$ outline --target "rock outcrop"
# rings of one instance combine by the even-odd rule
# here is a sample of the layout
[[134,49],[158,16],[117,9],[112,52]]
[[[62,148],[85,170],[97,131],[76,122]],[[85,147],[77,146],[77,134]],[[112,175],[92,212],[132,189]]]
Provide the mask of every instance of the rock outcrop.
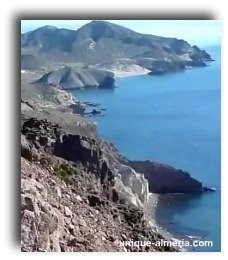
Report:
[[102,149],[105,160],[107,161],[110,168],[115,174],[115,187],[118,192],[122,198],[142,209],[144,203],[148,200],[149,194],[148,182],[144,175],[135,171],[133,168],[125,164],[121,159],[121,157],[118,152],[112,144],[106,142],[102,142]]
[[150,192],[162,194],[167,193],[195,193],[203,191],[202,183],[190,176],[190,174],[179,169],[175,169],[175,168],[164,164],[160,164],[148,161],[129,161],[129,165],[138,172],[143,173],[148,181],[149,183],[149,188]]
[[140,247],[128,246],[120,247],[118,243],[123,240],[157,240],[163,237],[144,220],[143,206],[148,200],[149,192],[160,193],[193,192],[203,191],[201,183],[194,179],[187,173],[169,166],[148,162],[131,162],[121,156],[112,144],[87,136],[66,133],[58,124],[53,124],[48,121],[22,117],[21,133],[22,179],[22,251],[162,251],[166,250],[170,251],[178,249],[166,247]]
[[[202,187],[202,183],[191,177],[189,173],[183,171],[164,164],[160,164],[148,161],[130,161],[120,156],[114,146],[98,139],[91,138],[77,134],[67,134],[62,131],[59,125],[53,125],[45,120],[39,120],[31,118],[23,123],[22,130],[22,134],[30,141],[31,141],[36,149],[43,149],[51,154],[69,161],[77,163],[79,162],[91,172],[97,176],[100,180],[103,188],[103,195],[107,198],[114,201],[117,199],[116,193],[117,189],[119,196],[138,207],[143,207],[143,203],[147,201],[150,192],[155,193],[190,193],[201,192],[207,189]],[[26,148],[21,151],[26,153]]]
[[[107,143],[103,143],[98,139],[91,138],[76,134],[67,134],[62,131],[59,125],[54,125],[46,120],[38,120],[35,118],[30,118],[22,123],[22,128],[23,140],[25,138],[31,142],[36,149],[43,149],[44,151],[69,161],[77,163],[79,162],[91,172],[99,178],[102,186],[102,194],[108,199],[115,202],[119,197],[138,207],[142,208],[143,203],[147,201],[149,192],[148,187],[148,182],[145,178],[144,175],[135,171],[130,167],[119,162],[118,157],[113,149]],[[26,145],[23,145],[23,154],[26,150]]]
[[[122,198],[115,186],[114,173],[102,157],[102,151],[99,147],[99,142],[74,135],[65,135],[57,125],[53,126],[45,120],[41,121],[34,118],[22,119],[21,158],[21,251],[52,252],[103,251],[175,251],[179,249],[166,246],[147,246],[119,245],[123,241],[157,241],[165,238],[150,226],[144,218],[142,210]],[[56,137],[64,135],[60,143],[54,141]],[[44,128],[47,136],[42,136]]]
[[70,89],[76,89],[89,87],[110,88],[114,87],[114,82],[115,82],[113,73],[109,71],[90,67],[85,67],[74,69],[70,67],[64,67],[62,68],[48,72],[35,82],[36,83],[55,86],[65,90]]

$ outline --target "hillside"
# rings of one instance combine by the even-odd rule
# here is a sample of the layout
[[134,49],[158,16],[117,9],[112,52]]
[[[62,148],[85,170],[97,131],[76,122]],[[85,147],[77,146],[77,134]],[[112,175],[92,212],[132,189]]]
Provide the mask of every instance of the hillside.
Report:
[[62,89],[73,89],[87,87],[92,87],[109,88],[114,86],[114,74],[109,71],[104,70],[95,68],[85,67],[74,69],[72,67],[66,66],[68,67],[63,67],[59,69],[51,71],[46,74],[44,74],[41,78],[36,81],[36,83],[40,84],[56,86]]
[[[180,248],[160,245],[142,246],[137,246],[130,245],[120,246],[120,241],[148,241],[155,242],[163,239],[168,240],[172,239],[159,231],[155,223],[151,223],[145,218],[144,205],[149,199],[149,188],[155,185],[163,187],[160,191],[164,193],[164,185],[169,184],[170,188],[180,174],[183,181],[183,189],[187,188],[186,192],[196,193],[202,191],[202,184],[189,176],[173,168],[172,176],[166,181],[167,170],[161,165],[157,165],[157,171],[161,168],[159,180],[153,180],[152,184],[142,173],[136,171],[126,164],[126,160],[120,156],[114,146],[107,142],[100,140],[87,121],[88,135],[78,129],[84,126],[76,123],[73,132],[68,127],[70,119],[66,113],[61,114],[58,123],[52,118],[47,118],[43,109],[43,119],[32,117],[40,115],[36,109],[31,107],[30,111],[22,109],[21,126],[21,216],[22,251],[35,251],[42,252],[53,251],[57,252],[64,251],[126,251],[130,252],[141,251],[179,251]],[[167,192],[175,192],[177,187],[173,186],[173,190],[167,190]],[[157,205],[151,205],[154,209]]]
[[[142,207],[148,196],[148,188],[146,179],[140,174],[116,161],[115,165],[116,169],[111,165],[111,153],[106,154],[105,150],[110,149],[107,144],[103,143],[96,137],[87,136],[80,134],[66,132],[66,128],[64,129],[58,124],[54,124],[44,118],[40,120],[30,116],[23,110],[21,122],[21,217],[22,251],[54,252],[101,251],[175,251],[179,249],[167,246],[135,247],[131,245],[127,246],[120,246],[120,241],[135,240],[155,241],[164,238],[157,230],[155,226],[151,226],[144,218]],[[129,170],[121,177],[121,168],[123,172]]]
[[[153,73],[180,70],[190,66],[205,66],[207,62],[212,60],[209,54],[195,46],[192,46],[182,39],[161,37],[157,36],[137,33],[127,28],[111,23],[103,21],[93,21],[76,30],[60,29],[50,26],[45,26],[21,35],[22,56],[26,64],[32,59],[37,59],[36,63],[43,67],[44,65],[63,62],[80,63],[88,65],[101,66],[104,70],[106,63],[114,65],[120,61],[123,64],[139,65],[143,68],[149,69]],[[34,57],[28,56],[33,55]]]

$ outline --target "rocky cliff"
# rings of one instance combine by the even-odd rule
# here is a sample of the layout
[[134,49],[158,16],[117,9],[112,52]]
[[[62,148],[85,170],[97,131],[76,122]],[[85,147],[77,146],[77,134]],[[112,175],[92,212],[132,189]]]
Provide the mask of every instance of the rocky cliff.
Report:
[[148,161],[132,161],[128,163],[132,168],[139,172],[144,174],[149,183],[149,188],[150,192],[162,194],[167,193],[195,193],[203,191],[202,183],[190,176],[190,174],[179,169],[175,169],[175,168],[168,165],[156,163]]
[[[65,134],[58,125],[54,125],[45,120],[38,120],[34,118],[25,118],[23,115],[21,129],[22,133],[21,140],[21,227],[22,251],[36,251],[40,252],[53,251],[135,251],[175,251],[179,249],[168,247],[147,247],[143,246],[135,247],[131,245],[120,246],[120,241],[144,241],[156,241],[163,238],[144,218],[142,211],[135,201],[140,200],[141,205],[146,198],[145,187],[143,191],[139,185],[147,182],[143,176],[133,170],[128,171],[129,176],[117,178],[123,181],[121,188],[126,189],[128,196],[121,196],[127,193],[122,192],[116,184],[116,173],[104,154],[104,147],[96,140],[77,135]],[[121,165],[118,174],[122,174]]]
[[111,200],[115,201],[117,196],[116,189],[122,198],[139,207],[142,207],[143,203],[147,200],[149,192],[148,187],[148,183],[143,174],[138,173],[128,166],[120,163],[117,159],[115,153],[110,151],[110,146],[106,143],[101,142],[99,139],[90,138],[82,135],[74,134],[67,134],[61,129],[59,125],[54,125],[45,120],[39,120],[35,118],[30,118],[24,122],[22,126],[22,133],[37,149],[42,148],[47,152],[56,156],[75,163],[79,162],[100,179],[105,197]]
[[121,156],[112,144],[101,140],[94,135],[84,135],[76,132],[71,134],[58,124],[54,124],[45,119],[39,119],[22,115],[21,125],[22,187],[22,251],[135,251],[149,251],[178,250],[173,248],[150,248],[118,247],[118,241],[133,239],[159,239],[163,237],[144,220],[143,206],[148,200],[149,192],[160,193],[193,192],[203,192],[201,183],[194,179],[187,173],[169,166],[154,163],[147,161],[143,162],[137,161],[132,162]]

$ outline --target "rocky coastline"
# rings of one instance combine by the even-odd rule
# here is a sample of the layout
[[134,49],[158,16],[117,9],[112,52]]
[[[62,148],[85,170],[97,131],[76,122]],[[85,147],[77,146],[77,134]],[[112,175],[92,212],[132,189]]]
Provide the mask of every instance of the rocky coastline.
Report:
[[111,154],[105,154],[107,146],[100,140],[74,134],[68,134],[57,124],[52,124],[45,119],[40,120],[22,115],[21,122],[21,173],[22,181],[21,185],[22,235],[22,251],[142,251],[177,251],[177,248],[162,247],[154,248],[129,246],[125,247],[119,247],[119,241],[128,240],[143,240],[155,241],[164,237],[160,234],[153,230],[144,218],[142,206],[148,195],[148,189],[143,189],[136,186],[146,182],[142,175],[135,173],[132,169],[132,175],[124,179],[133,180],[136,187],[131,185],[127,186],[125,181],[119,175],[119,182],[117,186],[116,174],[110,163],[116,163],[114,157],[106,158]]
[[[123,77],[137,75],[144,75],[155,76],[162,75],[166,73],[177,72],[182,71],[196,67],[204,67],[208,64],[202,60],[193,61],[193,60],[170,61],[162,60],[150,60],[142,58],[140,61],[136,60],[128,61],[127,63],[123,62],[120,66],[114,62],[111,66],[106,64],[91,66],[82,67],[78,66],[75,68],[68,66],[63,67],[52,70],[45,73],[38,78],[34,83],[34,84],[54,86],[64,90],[69,90],[91,88],[106,88],[110,89],[115,87],[115,77]],[[213,60],[209,60],[206,62],[211,62]]]
[[[164,193],[164,187],[160,186],[163,179],[163,174],[171,174],[166,192],[179,192],[178,187],[172,185],[173,181],[180,175],[179,181],[188,180],[182,184],[182,192],[202,192],[202,185],[182,171],[149,162],[132,162],[122,157],[112,144],[99,139],[96,132],[96,128],[85,124],[85,128],[91,129],[86,132],[81,131],[81,125],[70,128],[59,118],[53,121],[53,117],[47,118],[45,107],[41,108],[41,104],[38,108],[28,102],[22,101],[25,106],[22,110],[21,127],[22,187],[22,251],[178,251],[182,248],[169,248],[119,247],[118,243],[124,239],[145,240],[174,239],[170,236],[166,236],[157,226],[146,219],[144,213],[144,205],[148,200],[150,192]],[[113,228],[112,233],[107,226],[97,226],[101,229],[95,234],[91,234],[92,221],[87,214],[93,216],[98,215],[101,219],[105,213]],[[65,117],[70,114],[74,117],[83,117],[68,111],[60,112],[60,117]],[[161,179],[150,179],[150,174],[153,175],[154,171],[153,167],[157,167],[154,175],[161,174]],[[80,217],[76,217],[78,210],[82,210],[86,213]],[[90,240],[84,232],[89,232]],[[63,192],[66,196],[62,201]],[[81,241],[78,237],[85,236]],[[80,208],[75,207],[79,202]],[[59,108],[67,104],[62,103]],[[45,184],[48,177],[48,185]],[[36,231],[36,237],[34,233],[34,227]],[[89,218],[90,223],[86,224]],[[120,229],[120,224],[124,226]],[[123,237],[122,233],[127,234]],[[156,204],[153,209],[156,210]],[[87,210],[91,213],[85,212]]]
[[[151,221],[146,217],[145,207],[151,195],[169,193],[199,193],[211,190],[187,173],[169,166],[148,161],[131,161],[121,156],[113,144],[100,139],[97,133],[96,123],[86,120],[87,116],[102,116],[104,108],[99,108],[99,104],[77,101],[67,90],[82,88],[115,88],[115,77],[146,73],[154,75],[183,70],[196,66],[204,66],[212,60],[209,54],[195,46],[191,46],[184,40],[140,34],[126,28],[108,22],[94,21],[75,31],[46,26],[21,35],[21,176],[21,251],[37,252],[122,251],[126,252],[157,251],[181,251],[180,247],[164,246],[135,246],[131,244],[120,245],[124,241],[146,241],[173,240],[171,236],[165,234],[157,227],[155,219]],[[91,107],[91,112],[86,111],[86,107]],[[157,210],[154,202],[152,211]]]

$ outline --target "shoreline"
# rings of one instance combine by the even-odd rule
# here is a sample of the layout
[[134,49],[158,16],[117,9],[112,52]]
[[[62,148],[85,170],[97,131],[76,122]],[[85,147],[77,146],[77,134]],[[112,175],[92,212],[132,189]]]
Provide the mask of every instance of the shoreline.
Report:
[[[181,244],[181,237],[176,234],[170,232],[164,227],[158,224],[156,216],[156,212],[158,205],[159,198],[159,194],[154,193],[150,193],[149,196],[148,200],[144,205],[143,209],[144,215],[144,217],[148,222],[154,232],[161,235],[162,237],[160,240],[175,242],[178,244]],[[145,71],[130,71],[132,72],[120,71],[116,72],[112,71],[115,75],[115,78],[119,78],[132,76],[143,75],[147,75],[148,71],[144,70]],[[176,247],[182,252],[191,252],[191,250],[187,250],[186,247]],[[187,240],[188,235],[186,234],[185,233],[186,239],[184,240]],[[92,121],[95,122],[95,119]],[[100,138],[99,134],[98,137]]]
[[[151,228],[155,233],[160,234],[163,238],[163,240],[168,241],[176,242],[181,241],[179,238],[175,237],[175,235],[169,232],[164,228],[158,224],[155,215],[159,198],[159,194],[153,193],[149,193],[149,197],[145,204],[144,204],[142,209],[144,216]],[[125,77],[137,75],[146,75],[147,73],[145,70],[144,72],[136,73],[138,72],[125,73],[122,75],[116,77]],[[181,247],[180,247],[176,247],[181,251],[188,251]],[[95,121],[92,122],[96,123]],[[99,134],[98,137],[100,138]]]
[[[143,211],[144,213],[145,218],[148,222],[153,230],[155,232],[162,235],[164,240],[168,241],[177,242],[177,243],[182,241],[179,238],[175,237],[175,235],[171,233],[158,224],[155,215],[159,198],[159,194],[151,193],[149,193],[149,197],[147,202],[144,205]],[[179,250],[183,252],[189,251],[182,247],[178,247]]]
[[[151,228],[155,233],[159,234],[163,237],[162,239],[166,241],[176,242],[181,241],[179,238],[175,237],[175,235],[166,230],[166,229],[158,224],[155,215],[159,198],[159,194],[153,193],[149,193],[149,197],[145,204],[144,203],[143,208],[142,210],[144,214],[144,218],[146,219]],[[143,75],[147,75],[148,71],[143,71],[139,72],[136,71],[132,72],[121,72],[121,74],[115,75],[115,78],[119,78],[132,76]],[[179,250],[183,252],[188,251],[182,247],[177,247],[178,249]],[[96,123],[94,120],[92,122]],[[100,138],[99,134],[98,137]],[[81,102],[80,99],[79,102]],[[106,140],[106,141],[110,142],[107,140]]]
[[162,234],[165,238],[169,239],[169,240],[173,238],[173,234],[172,234],[166,230],[157,223],[155,215],[157,208],[157,206],[159,198],[159,194],[151,193],[149,193],[149,197],[148,200],[144,205],[144,212],[146,220],[148,220],[153,228],[158,232]]
[[119,78],[131,76],[144,75],[146,75],[151,71],[147,69],[143,69],[141,70],[127,71],[115,70],[111,71],[114,73],[114,77],[117,78]]

